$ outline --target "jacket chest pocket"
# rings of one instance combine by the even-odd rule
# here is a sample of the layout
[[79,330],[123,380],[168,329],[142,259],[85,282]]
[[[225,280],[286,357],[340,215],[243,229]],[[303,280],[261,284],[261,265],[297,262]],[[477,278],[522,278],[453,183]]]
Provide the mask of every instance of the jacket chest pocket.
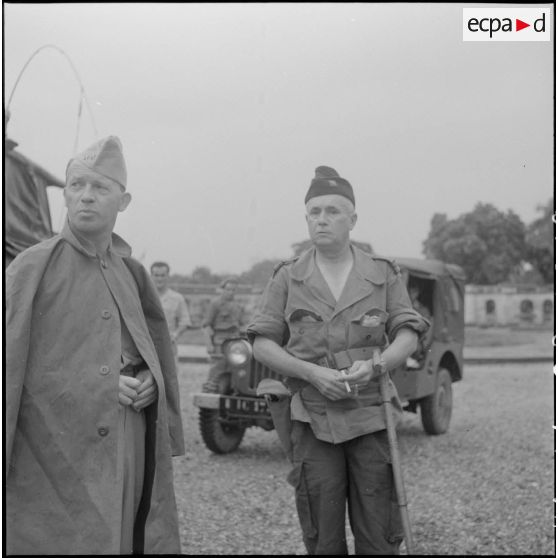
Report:
[[347,336],[347,341],[348,347],[353,348],[377,345],[383,345],[385,341],[385,324],[389,315],[385,310],[375,307],[361,313],[350,321],[348,325]]
[[287,322],[290,334],[289,347],[297,352],[307,353],[312,352],[319,346],[323,344],[326,336],[326,324],[320,315],[311,310],[305,309],[294,309],[287,317]]

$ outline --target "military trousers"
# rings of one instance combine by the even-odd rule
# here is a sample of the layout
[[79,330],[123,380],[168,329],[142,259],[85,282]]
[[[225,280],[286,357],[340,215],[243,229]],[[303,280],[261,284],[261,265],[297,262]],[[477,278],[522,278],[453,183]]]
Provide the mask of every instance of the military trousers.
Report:
[[348,555],[345,523],[347,507],[350,527],[354,538],[356,554],[373,555],[399,555],[399,547],[403,539],[402,526],[394,485],[386,430],[364,435],[339,444],[324,442],[315,437],[309,424],[294,420],[291,435],[293,450],[293,469],[289,475],[289,482],[295,487],[296,505],[305,545],[309,555]]

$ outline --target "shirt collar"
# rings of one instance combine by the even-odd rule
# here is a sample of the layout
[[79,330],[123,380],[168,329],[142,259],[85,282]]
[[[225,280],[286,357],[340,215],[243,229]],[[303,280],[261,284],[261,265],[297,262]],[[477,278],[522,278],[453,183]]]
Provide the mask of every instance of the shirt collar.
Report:
[[[367,253],[360,249],[356,249],[351,244],[351,248],[354,258],[354,262],[353,271],[363,279],[376,284],[384,283],[385,279],[381,269],[372,257]],[[315,246],[302,253],[300,257],[293,263],[291,275],[295,280],[303,281],[309,278],[314,270],[315,266]]]
[[294,263],[292,267],[291,276],[296,280],[303,281],[309,277],[312,273],[315,267],[315,247],[311,247],[300,255],[300,256]]
[[355,262],[354,269],[355,273],[363,279],[376,284],[381,284],[385,282],[385,276],[381,268],[373,257],[368,253],[360,249],[356,249],[352,247]]
[[[71,229],[67,218],[61,234],[61,236],[78,251],[90,257],[96,258],[97,256],[96,250],[93,244],[89,241],[81,236],[76,235]],[[131,247],[118,235],[112,232],[107,251],[109,253],[114,253],[122,257],[130,257],[132,252]]]

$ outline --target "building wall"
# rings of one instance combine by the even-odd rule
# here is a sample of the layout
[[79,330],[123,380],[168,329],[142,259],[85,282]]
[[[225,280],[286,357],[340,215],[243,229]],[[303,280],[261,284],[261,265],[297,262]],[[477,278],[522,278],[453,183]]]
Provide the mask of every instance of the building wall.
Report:
[[532,325],[553,327],[555,314],[554,303],[554,292],[549,288],[542,288],[498,285],[490,286],[467,285],[465,297],[465,324],[470,325],[494,325],[498,326],[521,325]]
[[[553,328],[555,315],[554,302],[554,292],[550,287],[544,288],[499,285],[491,286],[467,285],[465,297],[465,321],[466,325],[493,326],[527,325],[542,326]],[[187,303],[194,325],[200,327],[209,302],[220,294],[219,285],[178,284],[170,287],[182,293]],[[262,292],[261,288],[244,285],[239,285],[236,296],[237,300],[244,305],[248,319],[254,313]],[[493,306],[492,313],[486,310]]]

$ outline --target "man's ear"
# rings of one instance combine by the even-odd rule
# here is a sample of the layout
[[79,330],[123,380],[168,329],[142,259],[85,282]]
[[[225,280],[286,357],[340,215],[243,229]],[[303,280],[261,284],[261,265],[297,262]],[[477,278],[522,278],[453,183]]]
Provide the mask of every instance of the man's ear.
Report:
[[128,192],[124,192],[121,197],[119,207],[119,211],[121,212],[125,210],[128,206],[131,201],[132,197],[130,193]]
[[351,219],[351,225],[350,230],[352,230],[356,224],[357,220],[358,220],[358,216],[356,212],[352,214]]

